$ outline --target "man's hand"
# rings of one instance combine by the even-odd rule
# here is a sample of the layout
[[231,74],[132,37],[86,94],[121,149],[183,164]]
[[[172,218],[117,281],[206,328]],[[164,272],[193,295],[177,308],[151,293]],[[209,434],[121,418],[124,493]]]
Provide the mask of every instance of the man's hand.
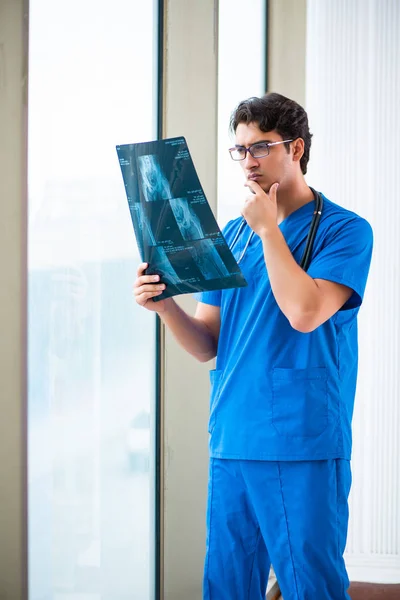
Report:
[[245,185],[253,191],[247,197],[241,213],[252,230],[261,237],[277,227],[277,190],[280,184],[274,183],[271,187],[268,193],[264,192],[260,185],[255,181],[248,180]]
[[141,306],[151,311],[159,313],[166,312],[168,305],[172,302],[172,298],[165,299],[158,302],[153,302],[152,298],[161,295],[167,285],[160,283],[160,279],[159,275],[144,275],[144,271],[148,268],[148,263],[143,263],[138,267],[137,274],[137,278],[134,284],[134,294],[136,302]]

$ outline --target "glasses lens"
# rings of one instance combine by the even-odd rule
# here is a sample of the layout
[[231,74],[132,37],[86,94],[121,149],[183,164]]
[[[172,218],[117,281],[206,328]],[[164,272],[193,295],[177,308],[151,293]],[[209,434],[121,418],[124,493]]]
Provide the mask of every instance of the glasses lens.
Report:
[[269,144],[267,143],[258,143],[251,146],[252,155],[256,158],[260,158],[268,155],[269,153]]
[[247,151],[243,148],[239,147],[238,148],[234,148],[229,150],[232,158],[234,160],[243,160],[245,156],[246,152]]

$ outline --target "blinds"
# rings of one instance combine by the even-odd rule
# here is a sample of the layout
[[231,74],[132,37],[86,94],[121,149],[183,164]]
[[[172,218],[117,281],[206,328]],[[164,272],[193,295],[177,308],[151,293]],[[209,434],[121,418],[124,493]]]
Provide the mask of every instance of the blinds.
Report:
[[400,276],[400,156],[400,0],[307,0],[306,107],[314,135],[307,181],[333,201],[343,205],[368,219],[374,230],[375,243],[373,260],[364,304],[359,317],[360,364],[354,421],[353,482],[350,504],[351,513],[346,558],[350,578],[367,581],[400,582],[400,572]]

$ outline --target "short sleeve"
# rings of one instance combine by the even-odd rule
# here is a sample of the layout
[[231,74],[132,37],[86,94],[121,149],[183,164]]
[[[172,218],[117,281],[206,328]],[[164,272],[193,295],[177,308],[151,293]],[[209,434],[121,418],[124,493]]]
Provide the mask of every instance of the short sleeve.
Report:
[[361,305],[363,298],[371,262],[373,243],[373,233],[370,224],[364,219],[357,217],[349,221],[342,222],[336,231],[329,231],[323,246],[312,261],[307,272],[313,279],[324,279],[345,285],[353,290],[353,294],[341,310],[357,308]]
[[200,292],[193,294],[194,298],[199,302],[200,302],[214,306],[221,306],[221,290],[215,290],[211,291],[206,291]]

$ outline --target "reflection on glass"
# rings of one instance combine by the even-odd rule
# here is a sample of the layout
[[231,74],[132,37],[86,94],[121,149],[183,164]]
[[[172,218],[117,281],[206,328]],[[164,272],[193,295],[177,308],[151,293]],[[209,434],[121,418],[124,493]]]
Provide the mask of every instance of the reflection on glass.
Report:
[[136,0],[117,0],[111,5],[92,0],[69,0],[68,4],[49,0],[30,0],[29,181],[29,387],[28,391],[29,509],[29,600],[146,600],[154,597],[154,408],[155,318],[133,305],[132,285],[139,260],[115,150],[118,142],[142,141],[155,138],[154,87],[154,37],[157,27],[153,3]]

